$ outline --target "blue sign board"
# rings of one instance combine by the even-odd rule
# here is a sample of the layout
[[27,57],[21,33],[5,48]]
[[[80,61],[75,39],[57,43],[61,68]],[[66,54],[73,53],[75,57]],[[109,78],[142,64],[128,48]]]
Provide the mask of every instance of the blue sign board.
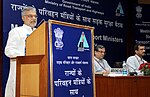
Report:
[[50,64],[52,68],[51,67],[52,76],[50,77],[53,84],[53,88],[50,90],[54,90],[53,91],[54,97],[72,97],[70,96],[77,97],[94,97],[93,78],[92,58],[93,56],[93,39],[92,41],[93,35],[92,29],[89,29],[81,28],[74,26],[71,25],[73,24],[66,25],[52,23],[51,22],[49,26],[51,30],[49,31],[52,36],[52,40],[49,45],[53,45],[51,46],[49,51],[52,51],[52,53],[50,53],[51,59]]

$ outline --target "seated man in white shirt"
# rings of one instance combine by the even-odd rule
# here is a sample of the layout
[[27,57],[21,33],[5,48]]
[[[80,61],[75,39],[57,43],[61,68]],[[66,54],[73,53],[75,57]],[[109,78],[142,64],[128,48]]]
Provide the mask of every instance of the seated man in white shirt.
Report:
[[108,63],[105,59],[103,59],[105,55],[105,47],[102,45],[97,45],[96,47],[95,45],[94,52],[94,67],[95,73],[109,74],[111,72],[111,68]]
[[126,62],[128,67],[129,72],[135,72],[139,71],[140,64],[145,63],[147,62],[143,59],[143,57],[145,54],[145,48],[144,44],[136,44],[134,47],[135,55],[129,57]]

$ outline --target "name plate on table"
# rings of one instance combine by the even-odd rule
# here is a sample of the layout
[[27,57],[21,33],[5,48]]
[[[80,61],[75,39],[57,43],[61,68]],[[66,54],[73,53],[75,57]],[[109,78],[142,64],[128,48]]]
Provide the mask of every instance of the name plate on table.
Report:
[[107,76],[122,76],[122,68],[111,68],[111,73]]

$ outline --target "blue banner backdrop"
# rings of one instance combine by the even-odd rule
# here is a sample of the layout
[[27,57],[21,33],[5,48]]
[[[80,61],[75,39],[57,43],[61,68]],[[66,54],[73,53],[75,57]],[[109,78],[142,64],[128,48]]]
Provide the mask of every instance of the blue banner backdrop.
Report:
[[135,5],[134,8],[134,10],[135,8],[133,17],[134,21],[134,37],[135,43],[141,43],[145,44],[146,48],[146,56],[143,58],[147,61],[150,62],[150,14],[146,13],[149,12],[150,7],[149,5],[139,4],[137,5]]
[[[33,6],[37,9],[38,19],[38,23],[43,19],[47,20],[50,19],[62,21],[66,22],[91,26],[95,27],[94,36],[95,45],[100,44],[104,45],[106,48],[107,55],[106,53],[105,59],[107,60],[111,67],[113,67],[114,62],[118,61],[122,61],[126,59],[126,42],[127,22],[126,24],[127,19],[126,15],[127,5],[127,0],[37,0],[7,0],[3,0],[3,50],[5,46],[8,37],[8,33],[13,27],[22,25],[21,15],[21,11],[23,7],[28,6]],[[6,83],[9,70],[9,60],[4,54],[3,61],[3,95],[4,93],[5,85]]]
[[79,28],[68,26],[61,25],[57,24],[52,24],[52,42],[53,48],[52,46],[53,58],[53,70],[54,90],[54,97],[72,97],[70,96],[79,97],[94,97],[93,88],[93,84],[92,57],[92,38],[93,33],[91,31],[93,30],[87,30],[83,28]]

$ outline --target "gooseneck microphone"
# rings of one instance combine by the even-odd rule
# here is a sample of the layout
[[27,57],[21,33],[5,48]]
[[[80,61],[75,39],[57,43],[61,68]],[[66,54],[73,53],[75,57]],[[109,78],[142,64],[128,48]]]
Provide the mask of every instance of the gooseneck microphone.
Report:
[[45,20],[46,19],[42,19],[37,25],[36,28],[38,28]]

